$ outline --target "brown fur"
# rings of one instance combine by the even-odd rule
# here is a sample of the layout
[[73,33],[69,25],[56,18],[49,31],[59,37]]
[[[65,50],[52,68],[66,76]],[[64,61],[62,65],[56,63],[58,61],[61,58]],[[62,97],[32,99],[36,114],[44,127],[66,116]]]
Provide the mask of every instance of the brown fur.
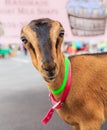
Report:
[[[63,107],[59,110],[57,110],[59,116],[69,124],[74,126],[74,130],[100,130],[100,128],[102,124],[107,118],[107,61],[107,54],[97,54],[93,55],[80,55],[72,57],[68,57],[71,63],[72,71],[72,77],[71,88],[66,100],[64,103]],[[44,77],[48,77],[50,73],[44,70],[43,69],[43,65],[48,68],[50,64],[51,65],[56,64],[55,70],[52,70],[52,74],[54,74],[56,78],[52,80],[48,80],[44,78],[47,84],[47,86],[51,86],[49,88],[54,90],[59,88],[59,87],[62,83],[64,75],[64,56],[62,52],[61,51],[61,45],[63,41],[63,37],[59,37],[59,33],[62,28],[63,30],[63,28],[59,22],[53,20],[47,19],[40,19],[40,21],[44,21],[48,23],[51,23],[51,26],[49,36],[50,37],[52,46],[51,55],[53,57],[53,61],[49,62],[49,60],[45,65],[42,61],[42,53],[38,46],[39,42],[38,40],[37,33],[32,30],[29,25],[25,26],[22,30],[21,35],[21,37],[25,37],[27,39],[27,43],[25,43],[25,47],[29,50],[32,60],[33,64],[42,75]],[[59,100],[61,96],[62,92],[61,94],[55,95],[53,96],[58,100]],[[55,45],[57,40],[55,39],[58,39],[58,47],[56,50]]]

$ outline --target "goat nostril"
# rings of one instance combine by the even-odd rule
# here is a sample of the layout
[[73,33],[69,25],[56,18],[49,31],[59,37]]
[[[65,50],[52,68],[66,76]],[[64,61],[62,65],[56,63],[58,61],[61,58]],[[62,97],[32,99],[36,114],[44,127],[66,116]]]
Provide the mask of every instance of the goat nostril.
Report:
[[44,70],[48,72],[51,72],[55,70],[56,66],[57,65],[52,65],[54,66],[44,67],[43,68]]

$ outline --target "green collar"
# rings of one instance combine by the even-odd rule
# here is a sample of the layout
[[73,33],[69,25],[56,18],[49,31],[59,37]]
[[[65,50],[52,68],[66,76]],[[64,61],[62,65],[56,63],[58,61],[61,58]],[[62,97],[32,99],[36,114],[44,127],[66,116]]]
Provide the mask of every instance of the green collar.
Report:
[[65,72],[64,79],[61,86],[56,90],[49,90],[53,93],[51,94],[60,94],[64,89],[65,88],[68,77],[69,67],[70,63],[68,58],[66,56],[64,61],[65,65]]

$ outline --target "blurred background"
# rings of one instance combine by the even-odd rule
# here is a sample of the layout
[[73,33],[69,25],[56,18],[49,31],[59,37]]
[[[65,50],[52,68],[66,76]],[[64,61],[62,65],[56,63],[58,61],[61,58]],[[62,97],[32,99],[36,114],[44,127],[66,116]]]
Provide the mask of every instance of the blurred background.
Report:
[[[104,33],[100,35],[92,36],[86,36],[74,35],[72,32],[72,27],[70,24],[69,10],[68,7],[71,8],[71,6],[67,6],[70,2],[67,0],[0,0],[0,129],[3,130],[45,130],[66,129],[71,130],[72,128],[60,119],[56,113],[54,115],[52,119],[49,124],[45,126],[41,124],[41,120],[44,116],[48,110],[50,108],[51,104],[48,98],[48,91],[44,82],[41,76],[34,68],[32,64],[28,53],[26,49],[22,44],[20,39],[20,35],[21,29],[24,25],[28,24],[31,20],[41,18],[49,18],[54,19],[60,21],[63,26],[65,30],[65,36],[63,45],[62,50],[64,54],[68,56],[71,55],[75,55],[79,54],[88,53],[107,52],[107,24],[106,14],[104,17],[105,22],[104,29]],[[104,13],[107,14],[107,0],[94,0],[99,3],[99,2],[103,3],[104,7]],[[102,126],[101,130],[107,130],[107,122]],[[71,0],[71,2],[74,1],[75,0]]]

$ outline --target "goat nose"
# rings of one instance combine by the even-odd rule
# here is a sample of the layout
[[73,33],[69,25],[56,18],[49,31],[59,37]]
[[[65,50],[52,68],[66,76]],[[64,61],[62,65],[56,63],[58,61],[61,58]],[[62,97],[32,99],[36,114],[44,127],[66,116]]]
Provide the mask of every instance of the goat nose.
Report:
[[42,69],[43,67],[43,70],[47,72],[51,72],[55,70],[56,66],[56,64],[54,63],[50,64],[43,64]]

